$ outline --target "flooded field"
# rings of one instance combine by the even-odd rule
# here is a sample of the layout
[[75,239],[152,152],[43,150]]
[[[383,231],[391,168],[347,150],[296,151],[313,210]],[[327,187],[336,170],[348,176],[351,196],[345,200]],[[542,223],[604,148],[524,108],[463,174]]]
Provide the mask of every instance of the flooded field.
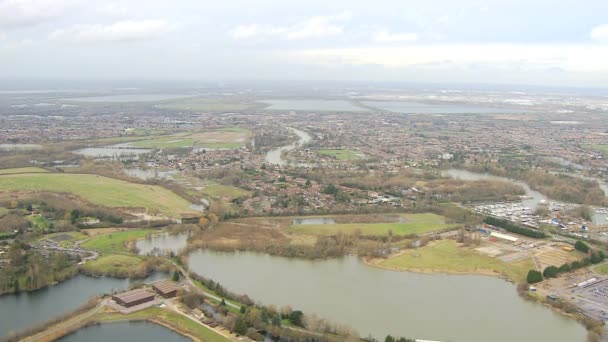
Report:
[[496,114],[521,113],[522,111],[518,110],[488,107],[484,106],[469,105],[451,104],[431,104],[416,102],[376,101],[367,101],[362,104],[386,111],[408,114]]

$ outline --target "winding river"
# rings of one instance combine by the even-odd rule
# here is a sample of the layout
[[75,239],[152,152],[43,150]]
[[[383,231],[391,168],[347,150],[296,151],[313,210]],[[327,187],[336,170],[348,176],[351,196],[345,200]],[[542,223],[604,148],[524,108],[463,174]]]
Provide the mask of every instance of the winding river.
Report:
[[354,327],[363,337],[369,334],[382,339],[388,334],[424,339],[459,342],[487,342],[540,341],[567,342],[586,341],[586,331],[581,325],[563,317],[540,305],[527,302],[519,298],[513,285],[501,279],[483,276],[467,275],[418,274],[414,273],[390,271],[368,266],[353,256],[336,259],[314,261],[279,257],[247,252],[227,253],[199,250],[189,254],[189,266],[192,271],[218,281],[231,291],[247,295],[266,304],[285,305]]
[[300,146],[310,141],[312,138],[309,134],[301,130],[293,128],[288,128],[291,130],[296,134],[297,134],[299,138],[298,142],[277,148],[272,150],[267,153],[265,159],[267,163],[283,166],[288,164],[288,162],[282,158],[282,153],[285,152],[290,151],[294,149],[298,146]]

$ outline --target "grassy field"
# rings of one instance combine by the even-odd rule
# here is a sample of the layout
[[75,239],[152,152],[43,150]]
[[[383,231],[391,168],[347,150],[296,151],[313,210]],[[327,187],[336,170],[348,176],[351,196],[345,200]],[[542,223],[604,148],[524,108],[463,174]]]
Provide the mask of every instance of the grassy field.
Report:
[[2,207],[0,207],[0,218],[1,218],[7,214],[9,213],[9,209]]
[[101,253],[128,253],[129,251],[124,244],[128,241],[143,238],[152,233],[156,230],[148,229],[137,229],[135,230],[129,230],[102,235],[97,236],[85,242],[81,246],[85,249],[95,250]]
[[585,147],[589,149],[598,151],[606,153],[608,153],[608,144],[595,144],[591,145],[586,145]]
[[593,270],[597,273],[603,275],[608,275],[608,263],[604,263],[594,267]]
[[203,189],[202,192],[207,195],[212,197],[233,199],[236,198],[249,196],[251,192],[235,187],[231,186],[227,186],[219,184],[211,184]]
[[205,326],[179,314],[168,310],[164,310],[158,307],[153,307],[126,315],[118,313],[103,313],[96,316],[99,321],[141,320],[158,320],[172,327],[181,332],[198,337],[203,341],[216,342],[224,342],[230,340],[218,334]]
[[316,151],[318,154],[324,156],[331,156],[335,158],[337,160],[342,161],[355,160],[361,158],[356,153],[350,150],[340,149],[324,149]]
[[130,143],[131,146],[145,148],[186,148],[197,147],[234,149],[245,145],[247,142],[251,133],[249,130],[237,127],[227,127],[221,129],[191,133],[179,133],[174,135],[153,137],[143,140],[137,141]]
[[350,233],[360,229],[362,235],[387,235],[390,229],[394,235],[421,234],[434,231],[442,230],[450,227],[442,216],[430,213],[422,214],[404,214],[400,215],[404,220],[404,222],[384,223],[348,223],[292,225],[286,230],[293,233],[321,235],[333,235],[339,232]]
[[474,251],[470,249],[458,246],[454,240],[442,240],[433,244],[418,249],[408,250],[397,256],[381,260],[375,263],[378,266],[390,269],[423,272],[436,272],[462,274],[474,273],[487,274],[501,274],[507,276],[515,281],[520,281],[526,278],[528,270],[533,269],[532,260],[527,260],[516,263],[507,263],[495,258],[490,257]]
[[140,273],[137,271],[144,272],[139,270],[142,266],[142,259],[136,256],[118,254],[102,255],[98,258],[87,262],[83,265],[85,271],[95,274],[119,274],[130,275],[134,273]]
[[44,217],[40,215],[32,215],[28,216],[28,220],[29,220],[33,229],[44,232],[50,229],[50,222]]
[[42,173],[38,174],[17,174],[0,176],[0,191],[36,191],[69,192],[79,196],[95,204],[112,207],[134,207],[152,209],[168,216],[176,217],[183,213],[188,214],[196,213],[189,208],[190,203],[172,192],[160,186],[137,184],[115,179],[89,174],[75,174]]
[[23,168],[18,168],[0,169],[0,175],[14,174],[27,173],[45,173],[50,172],[47,170],[42,168],[34,167],[25,167]]

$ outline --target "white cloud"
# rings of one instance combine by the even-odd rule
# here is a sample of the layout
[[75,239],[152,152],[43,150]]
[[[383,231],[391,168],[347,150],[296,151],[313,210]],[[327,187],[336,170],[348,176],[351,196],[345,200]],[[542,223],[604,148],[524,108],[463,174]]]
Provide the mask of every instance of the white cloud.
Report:
[[608,24],[604,24],[596,27],[591,31],[591,38],[594,40],[602,42],[608,42]]
[[237,26],[228,33],[235,39],[253,39],[276,38],[288,40],[298,40],[327,37],[342,34],[344,29],[344,24],[350,20],[351,16],[350,12],[344,12],[331,16],[315,16],[289,26],[279,26],[254,24]]
[[558,68],[568,71],[586,72],[601,71],[608,71],[608,46],[588,44],[556,45],[544,44],[533,45],[521,44],[442,44],[424,45],[418,44],[399,47],[380,47],[374,46],[355,48],[321,49],[313,49],[292,51],[289,57],[303,63],[310,63],[326,65],[376,65],[388,68],[433,67],[467,68],[478,65],[492,65],[499,69],[517,67],[523,70],[535,70],[551,68]]
[[380,31],[375,34],[373,38],[375,42],[384,43],[409,42],[414,42],[418,40],[418,35],[415,33],[391,33],[385,30],[384,31]]
[[56,30],[50,34],[50,39],[84,43],[102,41],[131,41],[151,39],[173,31],[176,27],[164,20],[126,20],[124,21],[119,21],[109,25],[81,25],[68,29]]
[[36,25],[40,23],[60,16],[67,13],[73,7],[80,2],[78,0],[0,0],[0,27],[9,28],[16,28]]

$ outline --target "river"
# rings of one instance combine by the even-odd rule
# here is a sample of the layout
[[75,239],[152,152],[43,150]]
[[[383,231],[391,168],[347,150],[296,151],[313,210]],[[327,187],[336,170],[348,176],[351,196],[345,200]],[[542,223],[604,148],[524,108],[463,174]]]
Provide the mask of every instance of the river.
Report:
[[17,331],[46,321],[56,316],[70,311],[83,304],[92,297],[117,290],[127,289],[130,285],[139,282],[152,282],[167,278],[167,274],[157,273],[145,279],[141,280],[120,279],[107,277],[97,278],[79,275],[53,286],[36,291],[0,296],[0,337],[5,336],[12,331]]
[[265,159],[267,163],[274,164],[282,166],[288,164],[288,162],[282,158],[282,153],[285,152],[290,151],[294,149],[298,146],[300,146],[308,142],[312,139],[310,135],[303,131],[293,128],[288,128],[291,130],[296,134],[297,134],[299,138],[298,142],[277,148],[270,151],[266,154]]
[[60,342],[96,342],[119,341],[136,341],[159,342],[185,342],[191,340],[165,327],[149,322],[120,322],[89,326],[79,330],[64,337],[59,339]]
[[189,266],[191,270],[217,281],[228,289],[237,293],[246,294],[265,304],[288,305],[309,314],[315,313],[325,318],[354,327],[363,336],[370,334],[381,339],[388,334],[424,339],[460,342],[486,342],[541,341],[566,342],[585,341],[587,333],[581,325],[563,317],[544,307],[519,298],[513,285],[495,277],[467,275],[418,274],[414,273],[390,271],[368,266],[353,256],[336,259],[314,261],[279,257],[247,252],[227,253],[200,250],[189,254]]

